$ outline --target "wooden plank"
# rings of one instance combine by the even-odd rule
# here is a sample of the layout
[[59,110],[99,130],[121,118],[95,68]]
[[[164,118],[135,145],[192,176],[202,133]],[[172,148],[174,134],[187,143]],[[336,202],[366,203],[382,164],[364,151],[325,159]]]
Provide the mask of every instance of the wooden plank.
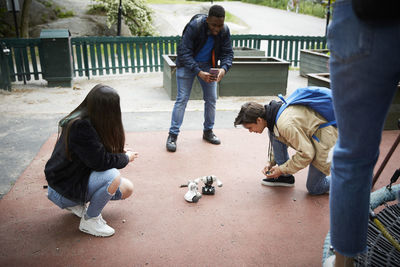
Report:
[[135,45],[134,43],[130,43],[129,45],[130,51],[129,49],[130,53],[131,67],[131,72],[134,73],[135,73],[135,64],[134,45]]
[[36,49],[37,49],[33,44],[31,47],[30,45],[30,50],[32,65],[34,77],[35,80],[39,80],[39,73],[37,63],[36,56]]
[[110,44],[110,53],[112,68],[112,73],[115,74],[116,74],[116,68],[115,51],[115,45],[117,45],[113,42],[111,43]]
[[137,62],[136,66],[137,72],[141,72],[141,68],[140,55],[140,47],[141,43],[136,42],[135,47],[136,45],[135,49],[136,47],[135,51],[136,49],[136,64]]
[[158,58],[159,60],[158,50],[157,48],[158,44],[157,42],[153,42],[153,52],[154,57],[155,71],[157,71],[158,73],[159,69],[159,62]]
[[14,52],[10,54],[12,55],[8,56],[8,62],[10,74],[11,81],[14,82],[16,81],[16,75],[14,67],[13,59],[13,55],[15,56],[15,47],[14,49],[10,48],[10,50]]
[[104,67],[103,69],[102,58],[102,45],[99,41],[97,44],[96,42],[96,47],[97,61],[98,65],[99,75],[103,75],[103,71]]
[[148,69],[147,62],[147,50],[146,52],[147,48],[146,50],[147,46],[147,43],[144,42],[142,45],[142,60],[144,68],[144,72],[147,72],[147,67]]
[[103,44],[104,59],[105,67],[106,74],[110,74],[110,58],[109,53],[110,47],[110,43],[106,42],[104,43]]
[[148,42],[150,43],[147,43],[148,59],[149,57],[148,62],[148,63],[150,67],[150,72],[153,72],[154,71],[153,60],[153,50],[152,46],[153,46],[152,42]]
[[129,67],[128,52],[128,44],[129,43],[125,42],[124,41],[123,46],[124,61],[125,67],[125,73],[129,72]]
[[81,45],[78,43],[76,43],[75,46],[76,55],[77,67],[78,74],[79,76],[83,76],[83,69],[82,60]]
[[123,72],[123,65],[122,56],[121,47],[122,43],[118,42],[116,44],[116,48],[118,60],[118,66],[119,74],[122,74]]
[[89,79],[90,77],[89,63],[88,50],[87,43],[85,42],[84,42],[82,47],[83,53],[84,64],[85,74]]
[[93,43],[89,43],[90,55],[91,63],[92,75],[97,75],[96,57],[95,48],[95,44]]

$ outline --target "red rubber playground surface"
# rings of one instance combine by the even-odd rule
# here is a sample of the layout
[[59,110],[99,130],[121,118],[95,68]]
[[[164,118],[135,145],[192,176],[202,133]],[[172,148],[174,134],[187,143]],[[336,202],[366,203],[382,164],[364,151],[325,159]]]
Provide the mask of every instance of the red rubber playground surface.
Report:
[[[202,141],[202,131],[183,131],[179,137],[177,153],[168,153],[165,149],[166,132],[129,132],[126,137],[128,145],[140,153],[140,157],[132,164],[121,171],[122,175],[130,179],[135,185],[134,195],[127,200],[108,203],[102,213],[104,218],[116,231],[114,236],[107,238],[97,238],[78,231],[79,218],[70,213],[55,206],[46,197],[44,166],[52,151],[56,136],[52,136],[42,147],[34,159],[17,181],[9,193],[0,200],[0,266],[240,266],[321,266],[323,243],[329,228],[329,195],[313,196],[308,195],[305,187],[307,168],[296,174],[296,183],[294,188],[276,188],[263,186],[259,183],[262,178],[261,170],[266,161],[268,142],[267,134],[250,134],[243,129],[218,129],[214,132],[222,139],[220,147]],[[216,175],[224,184],[222,188],[217,187],[215,196],[203,196],[198,203],[186,203],[183,197],[187,189],[178,187],[191,179],[210,174]],[[374,188],[385,186],[400,162],[398,149],[393,155]],[[383,137],[378,167],[397,136],[399,131],[385,131]]]

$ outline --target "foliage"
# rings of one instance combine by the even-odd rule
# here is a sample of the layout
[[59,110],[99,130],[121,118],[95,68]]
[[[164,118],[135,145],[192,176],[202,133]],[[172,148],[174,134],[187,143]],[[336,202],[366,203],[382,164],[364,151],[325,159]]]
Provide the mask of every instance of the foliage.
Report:
[[225,22],[230,22],[240,25],[244,25],[245,23],[238,17],[229,12],[226,11],[225,14]]
[[55,13],[58,18],[62,18],[73,17],[74,15],[73,11],[65,11],[64,13],[63,8],[62,8],[58,6],[54,8]]
[[[318,17],[323,18],[325,17],[326,9],[326,5],[319,0],[299,0],[299,13],[306,14]],[[286,10],[286,7],[289,0],[242,0],[242,2],[246,2],[256,4],[267,6],[275,8],[282,9]]]
[[107,11],[104,6],[105,5],[99,4],[94,4],[96,5],[91,5],[90,9],[87,12],[87,14],[92,15],[103,15],[103,16],[107,15]]
[[7,14],[7,10],[4,8],[0,8],[0,38],[2,38],[6,37],[7,33],[9,30],[9,26],[6,24],[5,19],[5,15]]
[[[143,36],[150,36],[154,34],[154,30],[152,24],[152,11],[146,4],[144,0],[122,0],[122,9],[123,19],[125,23],[129,28],[132,35]],[[119,0],[96,0],[94,1],[99,2],[99,6],[103,6],[106,11],[107,15],[107,24],[109,28],[113,25],[117,24],[118,20]]]

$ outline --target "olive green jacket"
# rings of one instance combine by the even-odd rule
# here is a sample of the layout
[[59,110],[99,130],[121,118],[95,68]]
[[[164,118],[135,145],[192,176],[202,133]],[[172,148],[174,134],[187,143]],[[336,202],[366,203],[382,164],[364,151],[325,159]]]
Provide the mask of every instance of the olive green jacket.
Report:
[[[284,174],[293,174],[311,164],[326,175],[330,175],[330,161],[328,161],[328,154],[331,148],[335,145],[338,136],[337,127],[330,126],[318,129],[319,125],[327,122],[321,115],[310,108],[302,105],[293,105],[287,107],[281,114],[276,123],[274,130],[274,134],[279,141],[296,150],[296,153],[286,162],[279,166],[281,170]],[[314,134],[320,141],[313,139]],[[272,154],[271,163],[275,164]]]

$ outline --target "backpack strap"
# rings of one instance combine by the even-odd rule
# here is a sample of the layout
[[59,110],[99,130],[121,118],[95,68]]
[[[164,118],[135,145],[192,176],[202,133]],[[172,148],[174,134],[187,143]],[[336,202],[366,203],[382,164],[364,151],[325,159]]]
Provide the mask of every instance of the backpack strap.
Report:
[[[277,121],[281,114],[286,108],[290,103],[288,104],[287,102],[282,95],[283,94],[278,94],[278,97],[282,100],[284,104],[280,107],[276,116],[275,124],[276,126]],[[330,121],[322,124],[317,128],[319,129],[333,125],[336,125],[336,120],[332,120],[334,121]],[[312,138],[318,142],[320,142],[320,140],[314,135],[312,135]]]
[[282,95],[283,94],[278,94],[278,97],[282,100],[284,104],[280,107],[276,116],[275,125],[277,121],[281,114],[288,105],[286,101]]

